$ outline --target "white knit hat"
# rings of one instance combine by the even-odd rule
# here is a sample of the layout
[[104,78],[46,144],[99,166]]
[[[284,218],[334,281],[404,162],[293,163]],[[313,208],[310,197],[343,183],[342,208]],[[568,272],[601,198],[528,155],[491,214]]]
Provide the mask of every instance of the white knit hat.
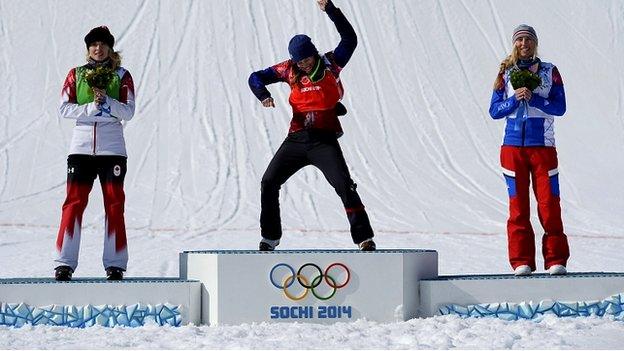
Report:
[[526,36],[530,38],[535,41],[536,45],[538,42],[538,38],[536,33],[533,27],[530,26],[525,24],[520,25],[514,29],[512,38],[512,42],[515,42],[518,38]]

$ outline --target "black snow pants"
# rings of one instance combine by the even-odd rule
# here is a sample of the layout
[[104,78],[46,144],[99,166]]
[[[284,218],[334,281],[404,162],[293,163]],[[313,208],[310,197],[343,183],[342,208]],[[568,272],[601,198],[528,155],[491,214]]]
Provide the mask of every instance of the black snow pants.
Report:
[[342,200],[350,226],[351,235],[354,243],[358,244],[374,235],[369,219],[356,189],[356,185],[351,178],[341,149],[335,133],[311,130],[304,130],[290,133],[276,153],[264,173],[261,184],[261,213],[260,220],[262,237],[271,240],[281,239],[282,233],[279,202],[279,191],[283,183],[300,169],[309,165],[314,165],[320,170]]

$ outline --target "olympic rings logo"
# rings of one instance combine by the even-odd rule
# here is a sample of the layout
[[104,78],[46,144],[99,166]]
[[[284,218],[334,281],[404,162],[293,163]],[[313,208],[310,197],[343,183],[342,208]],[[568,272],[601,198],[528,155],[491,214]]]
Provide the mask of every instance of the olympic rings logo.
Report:
[[[272,285],[278,289],[283,290],[284,295],[291,300],[296,301],[303,300],[308,294],[311,291],[314,296],[320,300],[329,300],[336,294],[337,290],[343,288],[349,283],[351,276],[350,271],[346,265],[337,262],[329,265],[324,271],[317,265],[313,263],[306,263],[299,268],[296,273],[293,267],[285,263],[277,263],[271,270],[269,276]],[[276,282],[274,275],[276,270],[280,267],[284,267],[290,271],[290,275],[285,276],[281,283]],[[343,282],[337,282],[336,279],[329,274],[331,269],[342,269],[346,275]],[[320,286],[323,281],[331,288],[331,292],[324,296],[320,294],[315,290]],[[296,280],[304,289],[299,295],[293,295],[289,290]],[[303,270],[307,267],[311,267],[319,273],[311,279],[303,275]]]

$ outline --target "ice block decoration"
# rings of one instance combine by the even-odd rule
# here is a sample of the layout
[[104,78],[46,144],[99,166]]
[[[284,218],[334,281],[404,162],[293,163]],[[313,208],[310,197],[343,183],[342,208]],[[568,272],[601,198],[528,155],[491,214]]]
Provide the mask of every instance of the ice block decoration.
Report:
[[492,317],[507,320],[532,319],[538,319],[546,315],[554,315],[558,317],[564,317],[607,316],[611,317],[615,320],[624,321],[624,292],[599,301],[562,302],[545,300],[539,302],[501,303],[478,304],[465,306],[454,304],[445,305],[439,308],[439,314],[444,315],[457,315],[463,317]]
[[127,305],[89,305],[81,306],[53,305],[38,307],[32,306],[22,303],[0,303],[0,325],[7,326],[20,327],[26,324],[62,326],[82,328],[96,325],[108,327],[118,326],[137,327],[148,324],[176,326],[180,326],[182,321],[181,312],[182,306],[165,303],[156,305],[139,304]]

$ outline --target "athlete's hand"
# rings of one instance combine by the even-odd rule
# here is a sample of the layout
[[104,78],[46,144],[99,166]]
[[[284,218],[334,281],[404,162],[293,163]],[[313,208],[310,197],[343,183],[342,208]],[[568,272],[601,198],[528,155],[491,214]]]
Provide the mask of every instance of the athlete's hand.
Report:
[[532,96],[532,92],[527,88],[523,87],[523,88],[516,89],[514,93],[516,100],[521,101],[519,100],[524,100],[528,101],[530,100]]
[[94,99],[96,103],[96,104],[100,105],[104,103],[106,100],[106,94],[105,90],[94,87],[92,88],[94,95]]
[[262,101],[262,105],[265,107],[275,107],[274,101],[272,97],[269,97]]
[[326,7],[329,0],[317,0],[317,2],[319,6],[322,11],[326,11]]

